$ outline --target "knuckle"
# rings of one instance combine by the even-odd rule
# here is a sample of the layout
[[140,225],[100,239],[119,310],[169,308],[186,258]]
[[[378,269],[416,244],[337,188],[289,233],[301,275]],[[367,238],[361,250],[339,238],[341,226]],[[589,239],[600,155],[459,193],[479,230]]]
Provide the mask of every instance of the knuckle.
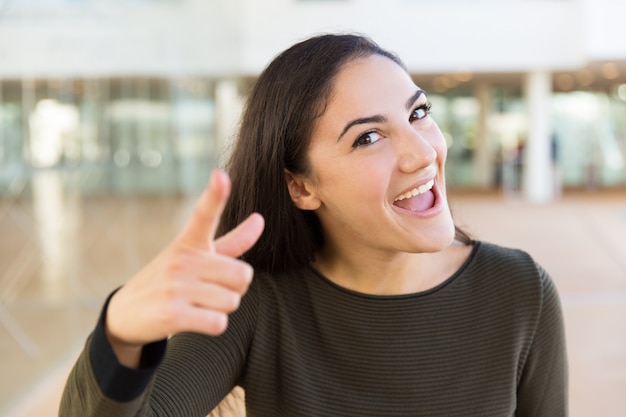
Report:
[[167,274],[169,276],[176,276],[181,273],[185,269],[188,262],[188,258],[185,254],[181,253],[177,253],[172,255],[168,262],[166,266]]
[[228,326],[228,315],[220,313],[216,313],[211,316],[207,324],[207,328],[210,334],[217,335],[223,334],[226,330]]
[[226,297],[226,307],[228,311],[234,311],[240,306],[241,298],[237,293],[232,293],[232,292]]
[[235,275],[236,281],[238,285],[237,286],[241,291],[245,290],[252,280],[254,272],[253,268],[248,264],[242,262],[239,266]]
[[226,331],[229,322],[228,315],[224,314],[225,315],[221,315],[219,321],[218,326],[220,331],[222,332]]
[[178,331],[181,324],[180,319],[181,316],[180,311],[181,310],[180,305],[172,300],[165,303],[162,308],[159,320],[161,328],[167,333],[172,333]]
[[180,283],[178,279],[176,279],[176,275],[168,275],[164,279],[161,285],[161,293],[162,298],[167,305],[173,305],[176,301],[178,297],[180,287]]
[[252,266],[246,263],[245,265],[244,263],[244,278],[247,284],[249,284],[252,280],[254,274],[254,270]]

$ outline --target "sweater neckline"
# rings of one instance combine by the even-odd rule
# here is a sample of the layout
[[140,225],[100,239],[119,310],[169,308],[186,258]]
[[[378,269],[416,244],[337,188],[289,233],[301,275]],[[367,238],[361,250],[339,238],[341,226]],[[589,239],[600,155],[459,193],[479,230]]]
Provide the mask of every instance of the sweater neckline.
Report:
[[473,262],[482,244],[482,241],[472,241],[473,247],[471,253],[463,263],[454,273],[439,284],[426,290],[417,292],[404,294],[386,295],[370,294],[357,291],[351,290],[335,283],[315,268],[310,263],[306,268],[312,273],[315,278],[339,292],[357,298],[373,300],[404,300],[425,297],[439,292],[458,279],[467,269]]

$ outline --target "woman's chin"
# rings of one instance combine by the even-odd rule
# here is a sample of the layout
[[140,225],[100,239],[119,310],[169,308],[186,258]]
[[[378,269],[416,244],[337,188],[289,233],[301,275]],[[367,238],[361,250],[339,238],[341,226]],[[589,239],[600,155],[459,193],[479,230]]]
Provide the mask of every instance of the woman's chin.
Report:
[[406,252],[415,253],[436,253],[445,250],[454,244],[454,233],[450,234],[445,232],[431,235],[421,235],[419,241],[413,242],[413,247],[408,249]]
[[450,221],[440,225],[432,230],[429,230],[427,235],[423,241],[424,248],[423,252],[438,252],[449,248],[454,242],[456,233],[454,224],[450,217]]

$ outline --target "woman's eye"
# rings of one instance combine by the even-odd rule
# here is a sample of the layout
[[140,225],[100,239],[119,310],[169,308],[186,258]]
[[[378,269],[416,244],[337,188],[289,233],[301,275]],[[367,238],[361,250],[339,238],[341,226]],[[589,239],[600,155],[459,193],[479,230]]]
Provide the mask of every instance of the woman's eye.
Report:
[[354,148],[362,146],[367,146],[372,144],[376,142],[382,138],[382,137],[378,132],[374,131],[370,131],[358,137],[355,141],[352,146]]
[[420,120],[425,118],[426,117],[427,117],[430,112],[431,108],[431,104],[432,103],[428,102],[419,106],[412,112],[410,117],[410,121]]

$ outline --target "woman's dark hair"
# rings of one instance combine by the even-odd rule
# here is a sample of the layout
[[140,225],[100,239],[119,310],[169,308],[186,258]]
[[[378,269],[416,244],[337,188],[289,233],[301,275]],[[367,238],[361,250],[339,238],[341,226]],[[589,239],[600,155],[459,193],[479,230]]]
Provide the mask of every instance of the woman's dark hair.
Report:
[[235,227],[254,211],[265,217],[266,228],[259,240],[242,258],[258,270],[272,273],[295,269],[310,263],[323,242],[320,223],[314,212],[298,209],[292,201],[285,181],[285,168],[295,174],[309,174],[307,151],[317,118],[323,114],[331,93],[333,81],[344,64],[358,58],[379,55],[389,58],[404,68],[403,64],[397,56],[381,48],[367,37],[353,34],[327,34],[310,38],[294,45],[277,56],[260,75],[247,100],[236,141],[226,168],[232,182],[232,191],[224,211],[218,233],[222,235]]

